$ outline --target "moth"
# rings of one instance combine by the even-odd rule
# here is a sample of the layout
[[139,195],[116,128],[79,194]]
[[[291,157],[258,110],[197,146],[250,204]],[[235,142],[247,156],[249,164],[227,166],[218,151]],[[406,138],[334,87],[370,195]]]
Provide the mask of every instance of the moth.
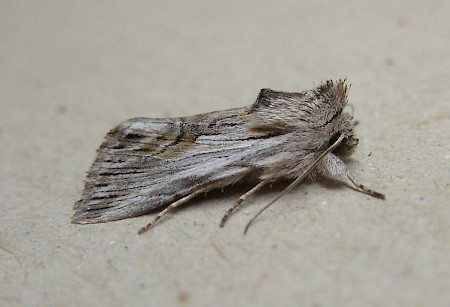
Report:
[[384,195],[357,183],[350,174],[344,162],[354,151],[358,143],[354,133],[353,115],[343,111],[348,101],[347,94],[349,87],[344,80],[333,81],[329,80],[313,89],[300,92],[285,92],[262,88],[255,102],[251,106],[185,117],[163,119],[143,118],[130,119],[120,124],[108,133],[87,176],[82,197],[74,206],[75,212],[71,222],[81,224],[106,222],[139,216],[162,208],[151,223],[140,229],[139,233],[145,232],[170,211],[184,204],[198,195],[216,189],[243,182],[255,183],[254,187],[241,196],[222,218],[219,226],[224,226],[227,219],[246,199],[268,185],[281,180],[292,180],[288,187],[259,212],[247,225],[245,232],[257,216],[280,197],[305,180],[314,181],[324,176],[341,178],[350,181],[356,190],[377,198],[384,199]]

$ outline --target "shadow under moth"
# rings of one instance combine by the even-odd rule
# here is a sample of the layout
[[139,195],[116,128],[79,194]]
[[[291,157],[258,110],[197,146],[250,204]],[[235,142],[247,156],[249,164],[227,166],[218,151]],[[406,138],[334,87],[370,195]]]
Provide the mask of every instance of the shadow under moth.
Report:
[[120,124],[108,133],[87,176],[82,197],[75,205],[75,213],[71,222],[81,224],[105,222],[139,216],[163,208],[148,225],[139,230],[140,234],[146,231],[168,212],[197,196],[211,190],[242,182],[256,182],[255,186],[240,197],[236,203],[223,216],[220,226],[224,225],[228,217],[250,196],[264,187],[282,179],[292,180],[291,184],[254,216],[247,225],[245,232],[257,216],[279,198],[304,180],[314,181],[323,176],[338,177],[351,182],[358,191],[383,200],[385,196],[357,183],[350,174],[343,160],[354,152],[359,140],[354,135],[353,116],[343,111],[347,103],[347,86],[344,80],[326,82],[313,89],[300,92],[285,92],[262,89],[252,106],[185,117],[162,119],[134,118]]

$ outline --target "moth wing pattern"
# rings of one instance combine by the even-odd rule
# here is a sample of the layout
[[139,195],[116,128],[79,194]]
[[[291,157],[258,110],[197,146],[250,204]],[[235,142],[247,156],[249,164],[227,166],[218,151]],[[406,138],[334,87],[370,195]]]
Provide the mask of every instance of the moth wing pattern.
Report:
[[184,118],[164,119],[137,118],[126,121],[110,131],[97,153],[97,157],[88,173],[82,198],[75,205],[75,213],[72,219],[74,223],[97,223],[137,216],[167,205],[195,191],[213,183],[218,187],[226,186],[240,180],[252,171],[252,165],[246,162],[246,157],[254,155],[260,132],[257,138],[248,133],[245,117],[250,115],[247,107],[225,111],[216,112]]

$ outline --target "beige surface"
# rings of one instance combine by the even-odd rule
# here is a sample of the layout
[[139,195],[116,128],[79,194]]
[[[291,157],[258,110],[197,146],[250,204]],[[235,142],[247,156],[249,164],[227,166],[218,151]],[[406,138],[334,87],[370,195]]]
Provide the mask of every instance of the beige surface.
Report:
[[[244,306],[256,305],[301,306],[450,306],[450,136],[450,1],[388,1],[369,2],[289,1],[263,5],[261,1],[154,1],[84,1],[2,1],[0,5],[0,140],[2,147],[0,154],[0,305],[53,306],[88,305],[129,306],[133,305]],[[251,104],[262,87],[284,90],[309,89],[324,79],[346,77],[353,85],[349,96],[360,124],[356,129],[361,141],[350,168],[360,181],[387,194],[386,202],[369,198],[337,184],[311,184],[300,186],[263,214],[245,238],[241,233],[248,219],[282,187],[257,195],[220,230],[218,221],[244,189],[234,188],[199,199],[172,215],[143,237],[135,232],[150,220],[149,216],[98,225],[71,225],[72,205],[80,196],[84,176],[106,131],[121,121],[136,116],[157,117],[187,115]]]

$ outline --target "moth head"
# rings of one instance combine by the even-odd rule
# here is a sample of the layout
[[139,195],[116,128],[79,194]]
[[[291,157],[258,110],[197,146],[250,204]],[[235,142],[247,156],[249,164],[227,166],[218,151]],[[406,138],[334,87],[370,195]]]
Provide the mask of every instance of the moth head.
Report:
[[329,146],[336,142],[340,135],[344,135],[344,138],[339,145],[333,152],[335,154],[342,157],[349,156],[354,152],[359,141],[359,139],[355,137],[354,132],[354,127],[353,116],[348,113],[344,112],[336,119],[335,131],[329,141]]
[[324,127],[331,136],[329,142],[330,147],[342,134],[344,138],[339,145],[333,152],[335,154],[342,157],[351,155],[355,150],[359,140],[354,136],[354,123],[352,115],[344,111],[348,101],[348,97],[347,95],[349,87],[344,80],[338,80],[337,82],[330,80],[315,89],[314,94],[315,101],[322,102],[320,116],[317,116],[315,128]]

